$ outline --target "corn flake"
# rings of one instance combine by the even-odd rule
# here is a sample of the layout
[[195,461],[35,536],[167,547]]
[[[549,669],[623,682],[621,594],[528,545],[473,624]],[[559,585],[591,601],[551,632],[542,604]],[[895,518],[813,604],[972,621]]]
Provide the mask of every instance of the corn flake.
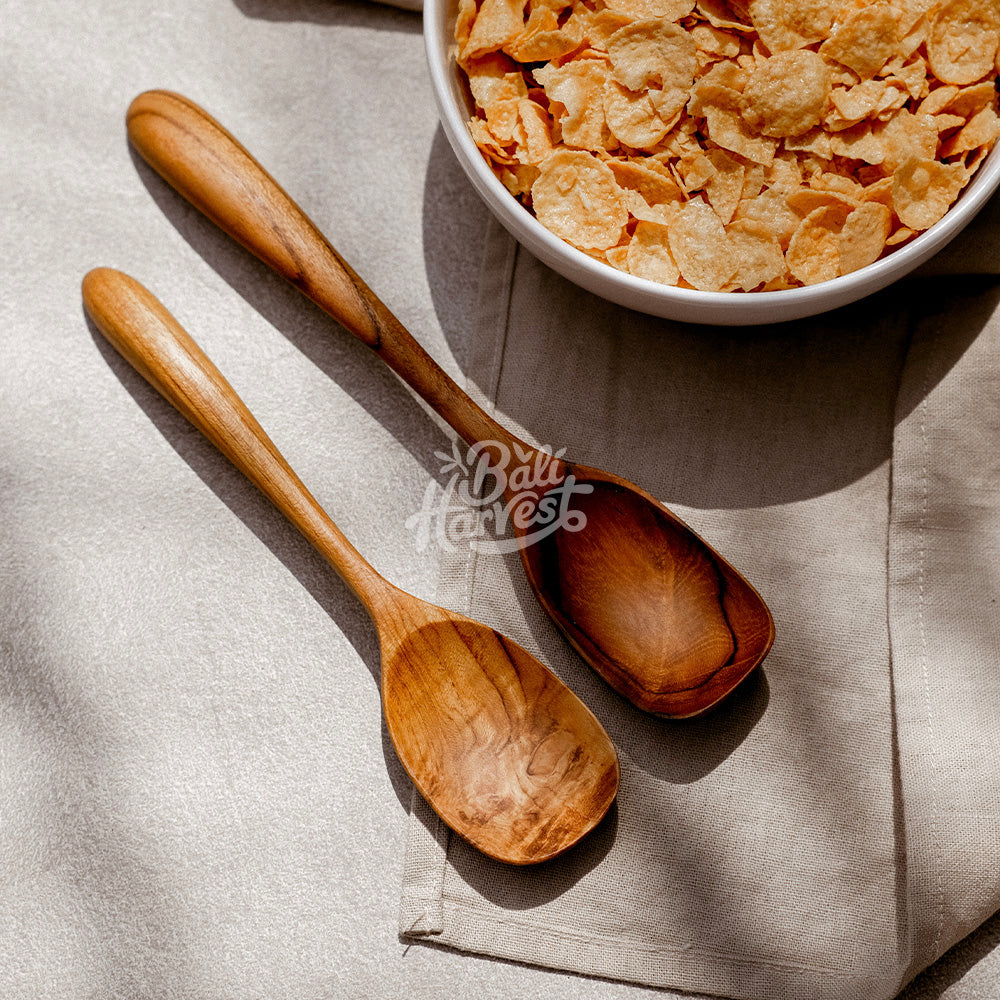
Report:
[[876,261],[883,252],[891,230],[892,212],[887,206],[879,201],[873,200],[861,204],[848,215],[839,233],[838,250],[840,273],[847,274]]
[[735,276],[738,266],[738,261],[719,216],[710,205],[698,198],[686,203],[677,213],[668,230],[668,245],[682,277],[694,288],[705,291],[719,291]]
[[[751,32],[754,28],[749,22],[749,15],[745,5],[738,3],[728,3],[724,0],[697,0],[697,7],[699,12],[709,24],[718,29],[727,29],[734,32]],[[736,19],[741,14],[746,20]]]
[[818,124],[828,105],[831,89],[831,74],[828,66],[818,54],[809,49],[779,52],[761,61],[750,77],[744,93],[746,104],[744,115],[748,123],[766,136],[779,137],[802,135]]
[[739,37],[730,32],[722,30],[711,25],[698,24],[690,29],[690,33],[695,42],[698,52],[717,59],[735,59],[741,53],[741,45]]
[[839,87],[831,91],[830,96],[832,108],[826,115],[825,122],[827,128],[832,131],[838,131],[858,123],[866,119],[879,119],[888,111],[895,111],[901,109],[909,97],[908,91],[895,80],[881,80],[869,79],[850,87]]
[[911,156],[935,158],[938,141],[937,129],[932,116],[913,114],[904,108],[883,124],[876,125],[875,129],[881,140],[885,151],[884,165],[887,170],[892,171]]
[[841,131],[835,132],[829,135],[831,154],[850,160],[857,160],[874,165],[881,165],[886,157],[886,151],[881,138],[874,133],[872,124],[865,122]]
[[722,149],[712,149],[707,152],[706,157],[711,165],[713,172],[706,182],[704,190],[710,204],[725,225],[730,222],[741,199],[746,175],[746,168],[742,162]]
[[929,64],[936,77],[943,82],[953,84],[971,84],[981,79],[994,69],[1000,38],[1000,17],[994,4],[987,0],[952,0],[934,14],[926,44]]
[[537,218],[556,235],[581,248],[605,250],[617,243],[628,220],[628,214],[623,194],[609,166],[584,151],[561,149],[554,152],[541,163],[538,176],[531,188],[532,203]]
[[652,159],[645,162],[613,159],[608,161],[608,165],[622,189],[637,191],[650,206],[684,201],[683,192],[668,170]]
[[638,150],[644,150],[656,146],[668,132],[668,126],[657,113],[647,91],[636,92],[629,90],[613,79],[607,79],[603,94],[603,112],[609,131],[620,143]]
[[766,165],[772,162],[777,148],[777,140],[765,136],[755,134],[749,124],[740,113],[725,108],[707,107],[705,113],[708,137],[720,146],[755,163]]
[[629,273],[639,277],[669,285],[677,285],[681,273],[671,253],[668,242],[669,226],[654,222],[640,221],[636,225],[633,237],[628,246],[625,261],[625,266]]
[[941,152],[946,159],[993,144],[1000,135],[1000,119],[991,107],[984,107],[966,122],[959,116],[949,116],[957,119],[956,124],[962,123],[961,129],[943,144]]
[[526,0],[483,0],[468,35],[461,53],[463,60],[498,50],[518,36],[524,29],[524,10]]
[[845,220],[839,208],[819,207],[803,219],[791,239],[785,257],[792,275],[805,285],[814,284],[835,278],[840,274],[840,231]]
[[583,39],[579,24],[569,23],[561,27],[556,12],[548,7],[537,7],[532,10],[524,29],[516,38],[506,44],[505,49],[508,54],[520,62],[535,62],[556,59],[573,51]]
[[542,86],[549,101],[562,108],[554,117],[559,122],[563,142],[568,146],[591,150],[603,149],[608,130],[603,108],[603,90],[608,77],[608,67],[601,59],[579,59],[560,65],[549,63],[535,71],[534,77]]
[[800,48],[806,45],[820,41],[829,36],[837,8],[827,0],[751,0],[749,7],[750,18],[762,41],[771,52]]
[[676,22],[690,14],[694,8],[694,0],[605,0],[605,6],[614,12],[626,15],[630,18],[658,18]]
[[892,7],[883,0],[853,11],[833,32],[818,49],[820,55],[838,62],[852,70],[863,80],[872,78],[897,52],[899,41],[896,14]]
[[961,88],[951,98],[943,110],[953,114],[969,118],[978,112],[989,106],[994,106],[996,102],[996,84],[994,80]]
[[553,150],[549,118],[545,111],[534,101],[528,98],[522,98],[517,103],[517,123],[514,129],[514,136],[516,140],[515,155],[519,162],[528,165],[541,163]]
[[730,244],[737,258],[738,263],[735,281],[742,290],[750,292],[784,275],[787,267],[782,249],[774,234],[765,226],[753,221],[744,220],[735,222],[727,229]]
[[826,208],[845,219],[858,205],[858,201],[846,194],[833,191],[818,189],[814,187],[801,187],[787,196],[786,201],[789,208],[801,218],[805,218],[820,208]]
[[960,164],[945,164],[933,159],[920,159],[915,157],[908,160],[895,171],[893,178],[893,206],[897,216],[904,225],[915,230],[927,229],[941,219],[964,185],[966,178],[964,167]]
[[685,29],[667,20],[654,18],[634,22],[618,30],[607,39],[607,46],[616,79],[627,88],[636,91],[652,87],[662,90],[683,92],[685,101],[692,84],[696,68],[696,46],[693,38]]
[[734,215],[734,220],[738,222],[758,224],[772,235],[782,248],[786,249],[800,222],[800,217],[787,205],[787,196],[783,193],[772,189],[768,189],[755,196],[742,199]]

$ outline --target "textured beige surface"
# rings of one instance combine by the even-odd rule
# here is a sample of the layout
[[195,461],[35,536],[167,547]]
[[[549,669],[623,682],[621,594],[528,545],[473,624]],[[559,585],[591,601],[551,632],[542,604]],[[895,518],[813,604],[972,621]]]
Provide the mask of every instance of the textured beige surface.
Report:
[[[375,641],[363,613],[322,563],[264,501],[102,344],[81,313],[79,279],[94,265],[119,266],[147,284],[176,314],[229,377],[314,492],[375,565],[401,586],[433,600],[441,573],[439,550],[419,551],[405,523],[438,473],[448,440],[400,385],[357,346],[172,195],[127,148],[122,117],[131,97],[150,86],[175,88],[203,104],[253,149],[412,330],[455,373],[482,368],[483,337],[471,341],[486,219],[436,127],[416,16],[363,3],[274,0],[72,5],[16,1],[6,5],[0,49],[8,85],[0,116],[4,247],[0,377],[0,864],[0,995],[6,997],[339,997],[640,998],[672,993],[403,942],[396,933],[411,793],[379,721]],[[907,1000],[986,1000],[1000,976],[994,919],[907,991]],[[627,440],[628,411],[578,430],[545,421],[501,378],[501,405],[541,438],[601,457]],[[753,724],[729,713],[729,768],[753,748],[774,764],[778,750],[759,720],[786,715],[798,681],[782,659],[766,673],[766,703]],[[722,470],[700,494],[690,483],[679,501],[685,512],[730,531],[737,486]],[[550,640],[527,600],[521,618],[503,623],[545,647],[603,711],[609,696]],[[621,472],[669,478],[682,460],[665,437],[655,454],[619,452]],[[843,934],[870,962],[890,915],[883,891],[882,904]],[[861,499],[887,484],[886,456],[865,439],[863,473],[845,483]],[[890,757],[858,718],[849,724],[874,762],[867,789],[885,787]],[[983,883],[945,916],[953,928],[969,929],[995,884]],[[834,470],[850,465],[855,447],[833,428],[824,439]],[[807,525],[831,471],[813,463],[814,487],[796,501]],[[682,757],[661,764],[695,796],[698,763]],[[493,597],[476,592],[485,614],[508,615],[512,572]],[[666,350],[633,327],[624,332],[646,366]],[[495,887],[451,871],[455,893],[469,899]],[[635,761],[652,730],[617,733]],[[844,818],[829,833],[841,853],[857,842]],[[847,348],[868,349],[854,333],[833,351],[858,378]],[[842,420],[852,416],[832,380],[824,397]],[[973,260],[997,259],[997,243],[979,236]],[[952,408],[963,400],[962,387],[934,377]],[[573,344],[571,330],[546,329],[540,343]],[[883,673],[864,682],[874,706],[887,681]],[[887,860],[881,831],[862,854]],[[988,858],[985,827],[983,856],[956,859],[963,873]],[[895,350],[891,324],[878,344],[883,360]],[[820,797],[795,795],[796,808],[821,808]],[[756,914],[761,935],[774,935],[763,905]],[[886,371],[873,364],[867,383],[873,393]],[[590,379],[605,359],[591,357],[580,374]],[[770,485],[762,478],[756,499],[766,509]],[[988,506],[974,525],[989,534]],[[823,773],[845,795],[842,775]],[[858,609],[872,628],[877,609]]]

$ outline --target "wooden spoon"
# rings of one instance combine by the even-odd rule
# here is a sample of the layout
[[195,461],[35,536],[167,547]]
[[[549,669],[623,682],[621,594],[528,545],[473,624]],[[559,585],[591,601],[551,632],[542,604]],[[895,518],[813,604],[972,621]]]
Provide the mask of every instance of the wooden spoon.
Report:
[[615,748],[596,717],[556,676],[522,648],[485,625],[419,600],[388,583],[365,561],[309,493],[231,386],[162,304],[137,281],[117,271],[101,267],[88,273],[82,282],[85,308],[100,331],[143,377],[216,445],[278,508],[324,556],[366,608],[377,627],[382,657],[382,701],[388,730],[401,762],[424,797],[449,827],[492,858],[515,864],[535,863],[554,857],[572,846],[602,819],[618,792],[619,770]]
[[[732,566],[650,494],[616,475],[555,458],[524,443],[492,419],[450,379],[342,258],[280,186],[224,128],[194,103],[175,93],[151,90],[135,98],[126,114],[129,137],[142,157],[183,196],[373,350],[471,445],[492,449],[489,455],[502,474],[507,503],[527,503],[527,523],[515,524],[522,562],[541,603],[580,654],[620,693],[648,712],[679,718],[700,714],[729,693],[764,658],[774,639],[773,619],[761,597]],[[532,544],[548,505],[566,500],[586,517],[582,530],[559,529]],[[520,488],[516,468],[546,470],[545,484]]]

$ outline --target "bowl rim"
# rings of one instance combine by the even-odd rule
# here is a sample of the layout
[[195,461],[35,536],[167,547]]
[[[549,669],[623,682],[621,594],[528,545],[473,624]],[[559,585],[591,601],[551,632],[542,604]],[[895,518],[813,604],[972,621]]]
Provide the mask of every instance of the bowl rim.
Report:
[[996,143],[945,216],[906,245],[854,272],[812,285],[764,292],[713,292],[670,286],[623,272],[592,257],[552,233],[524,208],[493,173],[473,140],[457,99],[460,83],[454,38],[454,0],[424,0],[423,12],[425,51],[434,94],[445,135],[475,188],[506,229],[541,260],[566,277],[607,298],[638,310],[685,319],[711,316],[708,322],[749,324],[799,318],[855,301],[896,281],[928,260],[959,234],[1000,186],[1000,140]]

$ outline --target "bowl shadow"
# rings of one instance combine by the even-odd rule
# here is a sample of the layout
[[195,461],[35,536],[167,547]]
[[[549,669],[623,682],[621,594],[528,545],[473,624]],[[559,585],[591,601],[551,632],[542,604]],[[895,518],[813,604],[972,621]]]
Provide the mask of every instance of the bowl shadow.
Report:
[[419,13],[385,5],[385,16],[376,23],[372,20],[371,3],[366,0],[232,0],[233,4],[247,17],[261,20],[277,22],[307,22],[312,24],[375,27],[414,34],[421,33],[421,21]]

